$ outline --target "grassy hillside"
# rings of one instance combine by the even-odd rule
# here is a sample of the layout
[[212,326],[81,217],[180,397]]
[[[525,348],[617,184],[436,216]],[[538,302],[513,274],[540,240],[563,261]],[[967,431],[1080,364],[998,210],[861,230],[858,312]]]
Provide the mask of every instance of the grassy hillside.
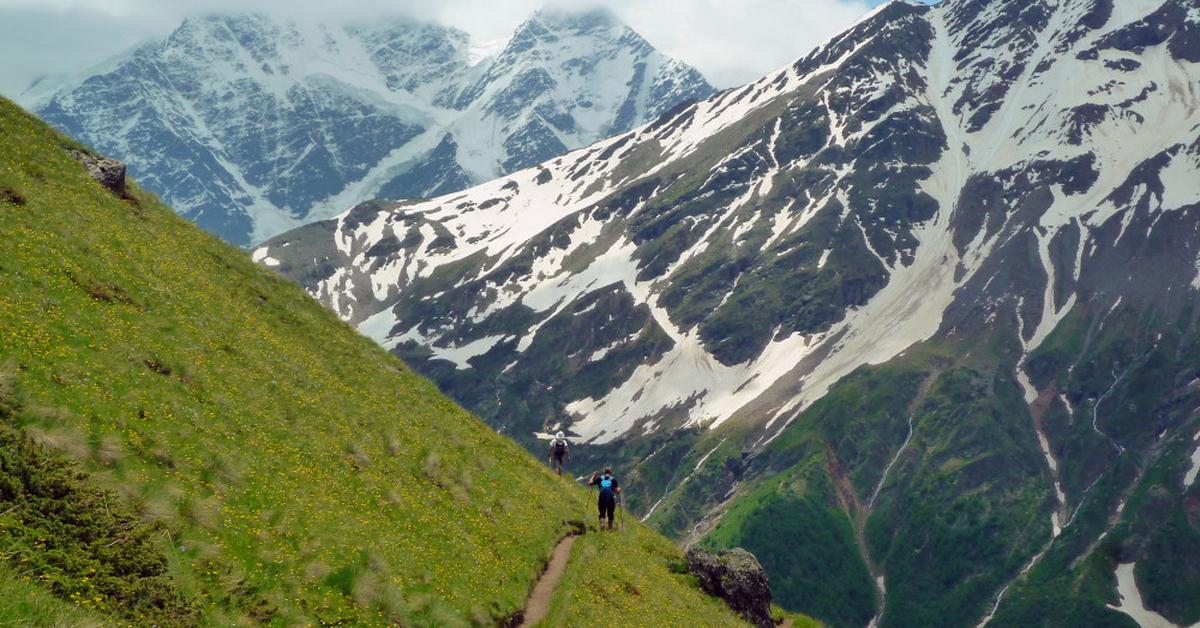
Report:
[[75,604],[56,598],[39,586],[24,580],[12,573],[5,567],[0,567],[0,625],[9,626],[22,626],[33,628],[71,626],[78,628],[90,628],[104,626],[105,622],[94,613]]
[[[74,144],[0,98],[0,364],[19,391],[1,393],[8,425],[28,441],[28,458],[12,463],[15,495],[43,496],[32,488],[49,467],[71,475],[117,550],[138,545],[180,604],[161,606],[165,624],[323,623],[435,625],[495,624],[519,611],[554,544],[588,509],[588,494],[555,477],[514,443],[495,434],[367,339],[360,336],[293,285],[252,264],[246,255],[191,226],[134,185],[123,200],[102,189],[66,151]],[[620,605],[567,587],[568,599],[555,601],[556,625],[652,623],[665,612],[690,625],[731,625],[736,618],[668,567],[680,554],[672,545],[633,524],[621,538],[589,539],[567,573],[567,580],[602,576],[622,589]],[[89,555],[92,536],[73,546],[47,547],[24,518],[0,520],[0,530],[27,543],[0,548],[0,618],[30,614],[45,624],[84,610],[46,596],[67,597],[89,560],[136,584],[154,570]],[[89,605],[102,616],[134,618],[118,594],[97,592]],[[51,527],[75,525],[51,509],[37,510]],[[15,497],[0,494],[0,512]]]

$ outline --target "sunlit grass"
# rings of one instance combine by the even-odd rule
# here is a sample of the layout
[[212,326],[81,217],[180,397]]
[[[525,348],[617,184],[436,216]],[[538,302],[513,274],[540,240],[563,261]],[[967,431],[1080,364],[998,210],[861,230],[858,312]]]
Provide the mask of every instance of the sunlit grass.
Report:
[[663,538],[640,525],[627,522],[624,530],[588,533],[576,541],[567,569],[543,626],[595,626],[616,625],[639,626],[726,626],[746,624],[728,616],[722,601],[702,595],[691,576],[671,572],[670,564],[680,559],[679,550]]
[[[284,625],[319,623],[438,625],[489,624],[518,612],[557,539],[588,509],[587,494],[554,476],[518,446],[494,433],[370,341],[354,332],[298,289],[183,220],[131,183],[126,201],[95,185],[63,149],[69,142],[0,98],[0,363],[14,370],[27,402],[25,430],[39,442],[80,461],[97,482],[121,495],[137,513],[166,527],[162,545],[179,588],[198,604],[205,622],[220,625],[267,621]],[[679,551],[641,529],[622,561],[609,554],[599,566],[645,590],[630,603],[660,611],[676,603],[691,605],[690,617],[728,625],[729,613],[675,577],[657,584],[644,579]],[[606,618],[610,626],[626,623],[591,598],[570,598],[565,611],[574,618]],[[598,567],[575,562],[574,578]]]
[[56,598],[34,584],[21,579],[19,575],[10,571],[6,566],[0,564],[0,626],[19,626],[23,628],[55,628],[69,626],[76,628],[97,628],[108,625],[102,617],[73,604]]

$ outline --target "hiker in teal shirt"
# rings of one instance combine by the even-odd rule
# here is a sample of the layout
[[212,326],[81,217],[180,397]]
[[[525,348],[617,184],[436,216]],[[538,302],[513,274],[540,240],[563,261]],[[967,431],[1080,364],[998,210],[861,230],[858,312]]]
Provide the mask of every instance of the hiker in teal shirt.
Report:
[[602,530],[604,526],[604,520],[607,516],[609,530],[613,530],[613,525],[615,508],[621,492],[617,478],[613,474],[611,468],[606,467],[602,475],[594,471],[588,486],[600,486],[598,503],[600,526]]

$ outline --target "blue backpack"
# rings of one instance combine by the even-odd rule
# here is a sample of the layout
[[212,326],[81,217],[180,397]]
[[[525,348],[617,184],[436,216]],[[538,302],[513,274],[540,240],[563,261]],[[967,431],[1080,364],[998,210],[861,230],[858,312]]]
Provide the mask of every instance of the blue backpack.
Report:
[[599,484],[601,494],[605,496],[612,496],[613,494],[614,477],[611,476],[607,477],[601,476]]

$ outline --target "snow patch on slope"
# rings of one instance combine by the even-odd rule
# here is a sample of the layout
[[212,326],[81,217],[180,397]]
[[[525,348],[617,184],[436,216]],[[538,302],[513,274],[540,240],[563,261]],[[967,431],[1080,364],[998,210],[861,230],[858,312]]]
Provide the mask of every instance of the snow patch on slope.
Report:
[[[965,181],[967,171],[962,147],[965,141],[960,116],[950,110],[945,94],[953,74],[953,55],[944,23],[936,16],[931,19],[935,27],[935,37],[928,64],[929,76],[926,98],[933,105],[949,144],[922,188],[939,203],[935,217],[915,229],[913,235],[919,243],[913,262],[907,266],[899,264],[893,270],[886,286],[870,299],[864,307],[854,310],[830,334],[832,345],[830,354],[810,372],[803,375],[803,385],[798,394],[776,414],[775,418],[790,415],[785,426],[828,391],[835,383],[863,364],[878,364],[889,360],[914,344],[930,337],[936,332],[959,284],[955,276],[955,268],[961,261],[967,268],[964,279],[977,269],[972,259],[960,260],[949,227],[958,192]],[[771,438],[783,432],[780,428]]]
[[1200,432],[1198,432],[1193,439],[1197,443],[1190,456],[1190,465],[1185,474],[1183,483],[1184,491],[1188,490],[1195,484],[1197,477],[1200,472]]
[[1117,589],[1122,601],[1116,605],[1107,605],[1112,609],[1117,610],[1129,616],[1142,628],[1176,628],[1176,625],[1156,612],[1146,608],[1134,574],[1136,563],[1126,563],[1118,565],[1116,569]]

